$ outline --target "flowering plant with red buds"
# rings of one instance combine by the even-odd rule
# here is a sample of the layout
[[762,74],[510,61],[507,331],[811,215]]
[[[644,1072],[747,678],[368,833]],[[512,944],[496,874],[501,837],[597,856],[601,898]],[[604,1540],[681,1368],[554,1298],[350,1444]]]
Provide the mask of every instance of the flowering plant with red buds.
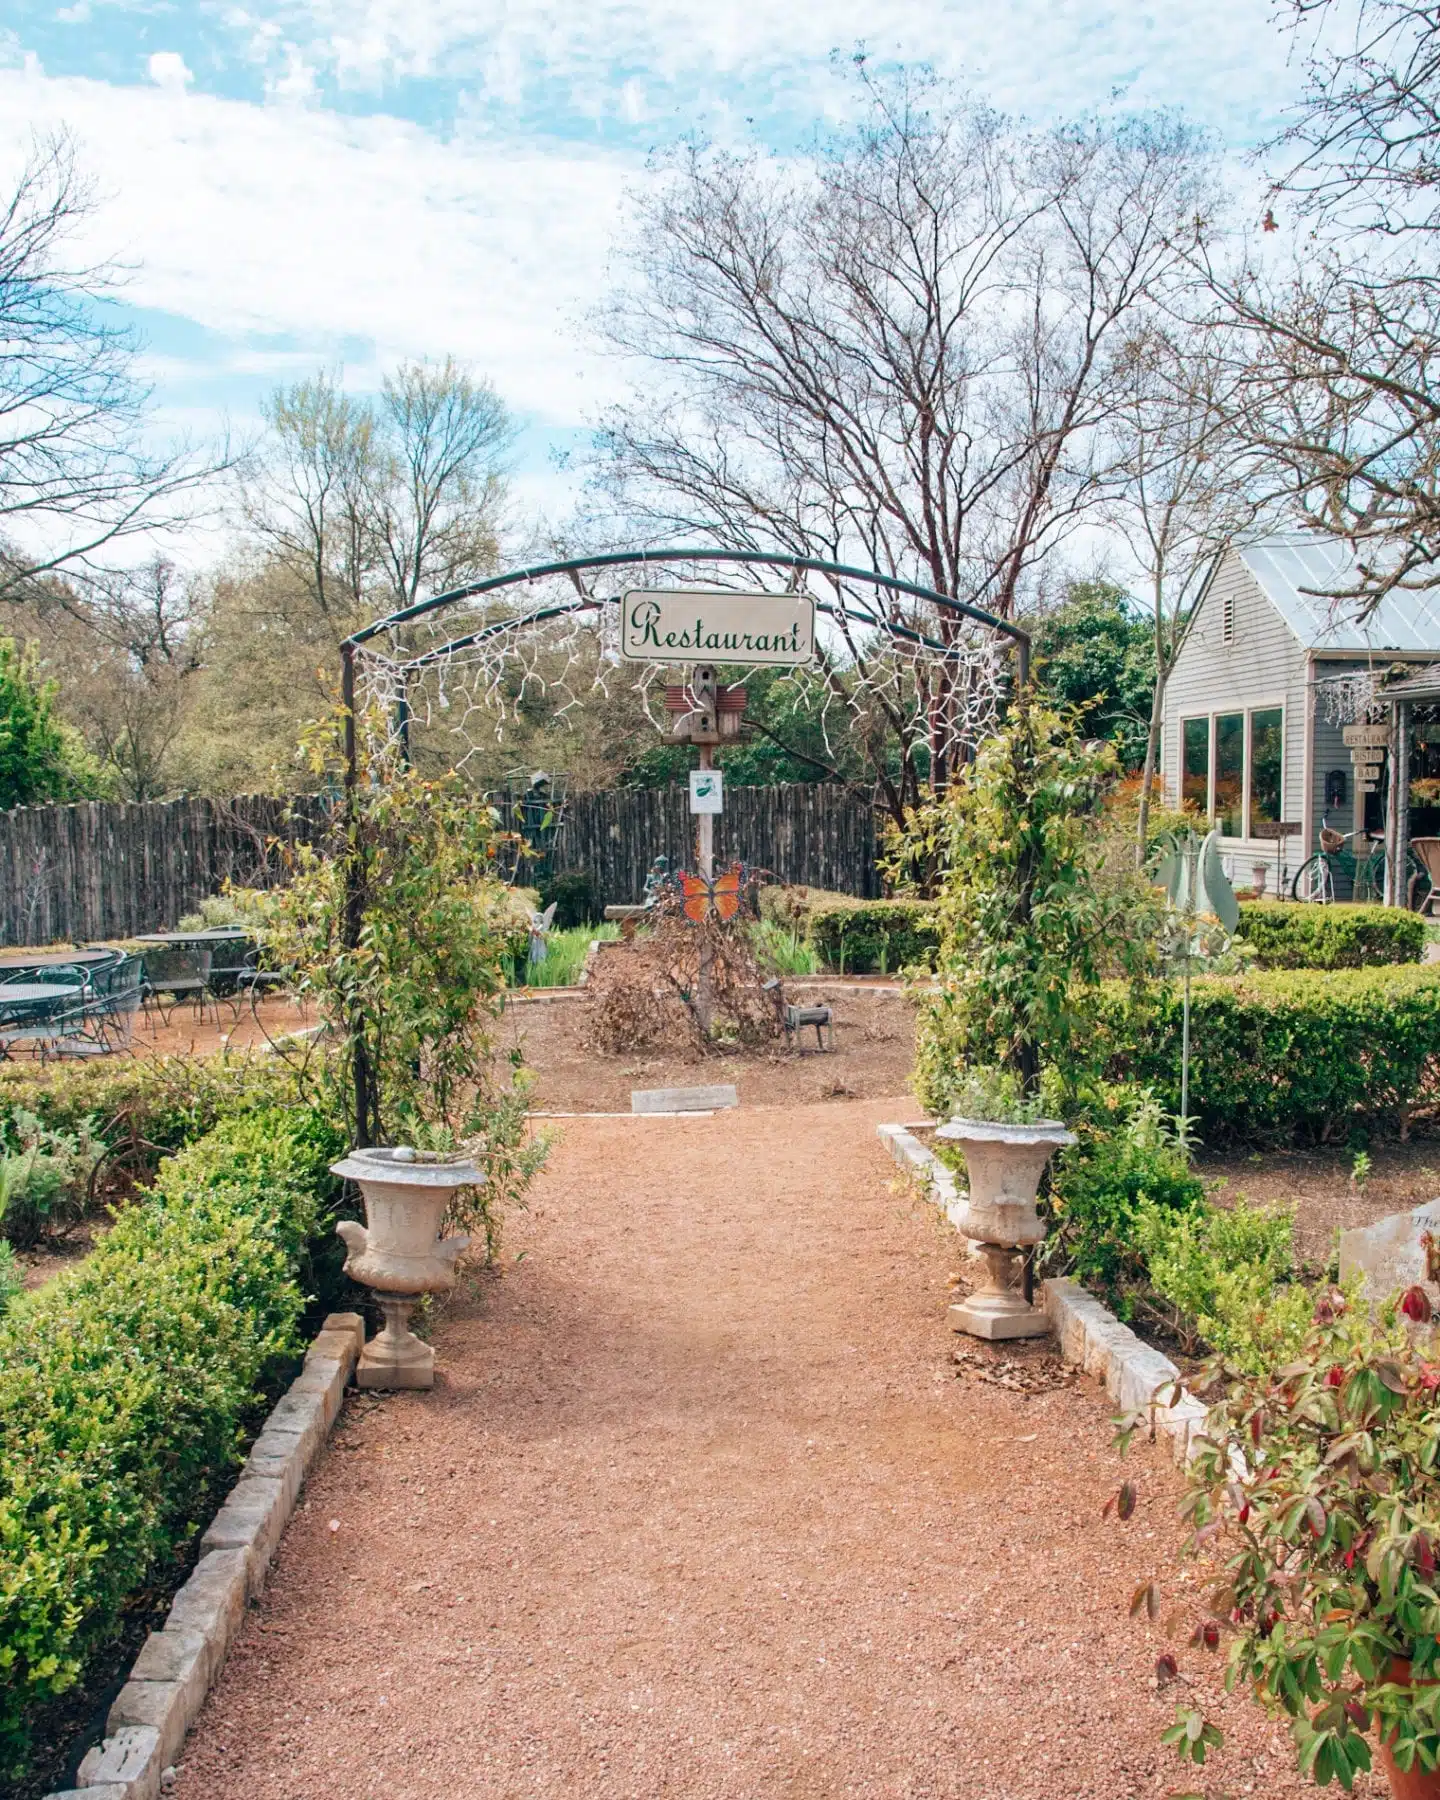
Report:
[[[1323,1296],[1297,1359],[1260,1377],[1217,1362],[1207,1368],[1196,1391],[1211,1402],[1205,1429],[1195,1440],[1180,1512],[1191,1530],[1184,1553],[1203,1559],[1216,1572],[1191,1644],[1227,1647],[1226,1689],[1243,1686],[1268,1708],[1289,1716],[1301,1771],[1323,1786],[1333,1781],[1349,1791],[1358,1772],[1370,1769],[1373,1745],[1400,1770],[1435,1770],[1440,1759],[1440,1349],[1432,1341],[1429,1294],[1417,1286],[1374,1315],[1336,1290]],[[1183,1705],[1165,1738],[1194,1762],[1221,1740],[1218,1729]],[[1134,1419],[1121,1422],[1122,1442],[1135,1427]]]

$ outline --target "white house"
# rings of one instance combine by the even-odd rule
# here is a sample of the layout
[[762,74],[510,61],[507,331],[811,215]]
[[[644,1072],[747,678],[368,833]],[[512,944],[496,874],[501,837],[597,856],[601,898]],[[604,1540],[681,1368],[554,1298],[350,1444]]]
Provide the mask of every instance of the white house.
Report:
[[[1346,673],[1384,672],[1399,660],[1410,665],[1440,660],[1440,595],[1401,591],[1386,597],[1362,626],[1345,615],[1353,610],[1326,597],[1356,580],[1348,552],[1313,538],[1273,537],[1221,557],[1202,592],[1195,620],[1167,687],[1161,742],[1161,776],[1169,804],[1187,803],[1220,825],[1231,878],[1248,885],[1253,867],[1268,865],[1272,890],[1278,858],[1283,883],[1316,848],[1322,819],[1341,831],[1381,834],[1384,790],[1363,793],[1323,685]],[[1429,773],[1428,760],[1440,757],[1440,733],[1435,753],[1418,744],[1412,772]],[[1440,807],[1412,822],[1415,833],[1440,829]],[[1287,822],[1299,825],[1298,834],[1275,841],[1262,827]]]

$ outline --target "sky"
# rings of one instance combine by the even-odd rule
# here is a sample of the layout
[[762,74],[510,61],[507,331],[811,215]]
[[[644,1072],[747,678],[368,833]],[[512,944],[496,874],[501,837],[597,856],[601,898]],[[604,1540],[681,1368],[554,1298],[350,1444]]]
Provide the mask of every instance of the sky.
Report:
[[875,64],[927,64],[1035,123],[1089,111],[1180,106],[1238,154],[1267,135],[1300,77],[1267,0],[842,0],[252,0],[8,0],[0,13],[0,181],[18,169],[33,134],[69,128],[103,197],[83,248],[125,265],[116,310],[142,330],[161,428],[199,434],[256,427],[263,395],[322,366],[343,365],[347,386],[369,392],[401,357],[457,355],[494,380],[520,425],[514,458],[517,500],[558,518],[573,492],[592,424],[624,379],[585,325],[626,227],[626,198],[652,179],[652,158],[688,133],[790,153],[845,116],[854,96],[845,61],[861,45]]

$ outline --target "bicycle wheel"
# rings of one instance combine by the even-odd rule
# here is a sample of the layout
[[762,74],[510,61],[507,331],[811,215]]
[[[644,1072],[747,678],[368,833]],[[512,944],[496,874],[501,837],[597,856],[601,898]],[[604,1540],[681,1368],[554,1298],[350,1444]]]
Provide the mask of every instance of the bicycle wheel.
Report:
[[1322,852],[1318,852],[1302,865],[1292,880],[1290,892],[1292,900],[1331,905],[1334,899],[1334,881],[1329,858]]

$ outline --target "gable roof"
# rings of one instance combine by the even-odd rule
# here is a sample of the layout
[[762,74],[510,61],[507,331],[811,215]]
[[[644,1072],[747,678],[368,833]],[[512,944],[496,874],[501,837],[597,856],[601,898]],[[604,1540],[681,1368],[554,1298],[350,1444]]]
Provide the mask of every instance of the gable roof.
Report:
[[1385,597],[1363,625],[1353,620],[1354,603],[1332,600],[1328,592],[1355,585],[1360,578],[1353,556],[1344,546],[1309,537],[1275,536],[1235,550],[1237,555],[1297,640],[1308,650],[1363,653],[1389,651],[1440,655],[1440,589],[1394,591]]

